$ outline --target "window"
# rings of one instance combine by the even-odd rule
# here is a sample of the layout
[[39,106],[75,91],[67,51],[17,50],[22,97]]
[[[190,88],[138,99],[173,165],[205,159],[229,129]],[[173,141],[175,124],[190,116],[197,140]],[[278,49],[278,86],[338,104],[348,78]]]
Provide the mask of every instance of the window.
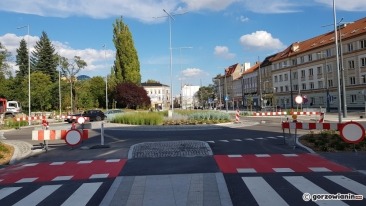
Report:
[[301,70],[301,78],[305,78],[305,70]]
[[286,84],[285,88],[285,92],[288,92],[289,90],[288,86]]
[[357,95],[353,94],[351,96],[351,103],[356,103],[357,99]]
[[283,86],[280,86],[280,92],[283,92]]
[[302,90],[306,90],[306,83],[303,83],[302,86]]
[[278,78],[279,77],[275,76],[275,82],[278,82]]
[[352,52],[353,50],[353,45],[354,44],[350,43],[346,46],[348,47],[348,52]]
[[316,98],[312,97],[310,99],[310,105],[314,105],[315,103],[315,99]]
[[355,64],[354,60],[350,60],[349,59],[348,64],[349,69],[354,69],[355,68]]
[[294,73],[293,71],[293,79],[298,79],[298,74],[296,70]]
[[310,89],[314,89],[314,82],[310,82]]
[[297,59],[292,59],[292,64],[293,66],[297,65]]
[[328,87],[333,87],[333,82],[331,78],[329,81],[328,79]]
[[279,81],[282,82],[283,80],[282,75],[279,75]]
[[318,81],[318,86],[319,90],[320,88],[324,88],[323,81]]
[[326,57],[330,57],[331,55],[331,49],[327,49],[326,52]]
[[309,54],[308,56],[308,60],[311,61],[312,61],[312,54]]
[[310,68],[309,71],[309,76],[313,76],[313,68]]
[[328,73],[332,72],[332,66],[329,64],[326,65],[327,71]]
[[325,102],[324,101],[324,97],[319,97],[319,100],[320,104],[324,104]]
[[299,90],[299,88],[297,84],[295,85],[293,85],[294,90],[293,88],[294,92],[295,91]]
[[361,58],[361,66],[364,67],[366,66],[366,56],[365,58]]
[[284,80],[287,81],[288,81],[288,74],[284,74]]
[[360,40],[360,49],[366,48],[366,40]]
[[322,74],[322,67],[318,66],[320,67],[317,67],[317,74],[320,75]]
[[303,63],[305,62],[305,59],[303,55],[301,58],[300,56],[300,62]]
[[355,85],[356,83],[355,77],[353,76],[354,77],[350,77],[350,83],[351,85]]
[[366,83],[366,75],[361,75],[361,79],[363,85],[364,84]]

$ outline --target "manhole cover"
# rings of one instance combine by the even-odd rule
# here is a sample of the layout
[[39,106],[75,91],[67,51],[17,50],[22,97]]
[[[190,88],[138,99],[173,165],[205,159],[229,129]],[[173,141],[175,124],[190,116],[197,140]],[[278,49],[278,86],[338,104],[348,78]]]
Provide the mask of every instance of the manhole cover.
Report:
[[206,142],[200,141],[192,141],[186,140],[188,141],[176,141],[154,142],[150,142],[140,143],[132,146],[129,151],[128,157],[129,159],[136,158],[148,158],[171,157],[197,157],[208,156],[212,155],[212,150]]

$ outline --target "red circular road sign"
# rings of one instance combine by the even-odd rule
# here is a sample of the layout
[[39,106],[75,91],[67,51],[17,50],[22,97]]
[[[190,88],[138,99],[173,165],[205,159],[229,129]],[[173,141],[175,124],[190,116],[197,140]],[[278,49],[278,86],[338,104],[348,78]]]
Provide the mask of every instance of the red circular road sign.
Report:
[[81,139],[82,135],[81,132],[77,130],[72,129],[72,130],[67,131],[65,139],[66,143],[71,146],[74,146],[80,143],[82,138]]
[[348,143],[358,143],[360,142],[364,139],[365,135],[365,131],[362,125],[356,122],[346,122],[348,123],[343,124],[340,130],[340,134],[343,140]]
[[85,118],[81,116],[81,117],[78,118],[77,121],[79,124],[84,124],[85,122]]

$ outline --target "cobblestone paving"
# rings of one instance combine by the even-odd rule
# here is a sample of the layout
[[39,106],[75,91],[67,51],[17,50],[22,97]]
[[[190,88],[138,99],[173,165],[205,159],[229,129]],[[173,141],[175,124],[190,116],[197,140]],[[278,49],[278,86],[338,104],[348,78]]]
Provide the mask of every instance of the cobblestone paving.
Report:
[[149,158],[170,157],[191,157],[208,156],[212,155],[212,151],[209,146],[206,142],[198,141],[170,141],[166,142],[151,142],[141,143],[131,146],[128,157],[129,159],[134,158]]

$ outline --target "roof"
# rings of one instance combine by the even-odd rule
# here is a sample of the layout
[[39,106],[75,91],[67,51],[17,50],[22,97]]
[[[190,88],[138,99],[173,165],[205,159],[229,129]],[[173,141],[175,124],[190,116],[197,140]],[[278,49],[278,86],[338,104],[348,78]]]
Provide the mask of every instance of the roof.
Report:
[[[334,29],[333,31],[325,33],[301,42],[296,42],[291,45],[281,52],[277,53],[275,57],[270,61],[275,61],[287,58],[295,55],[326,46],[333,44],[335,44]],[[366,17],[356,21],[352,23],[345,23],[338,26],[338,30],[341,34],[338,40],[342,39],[342,41],[351,38],[361,35],[366,33]]]
[[225,69],[225,73],[226,77],[227,77],[233,74],[239,63],[235,63],[237,64],[232,65]]
[[141,86],[144,87],[170,87],[168,86],[157,82],[151,83],[143,82],[145,83],[141,83]]
[[245,71],[243,72],[242,76],[246,75],[247,74],[253,73],[254,71],[258,70],[260,63],[261,62],[255,62],[257,63]]

